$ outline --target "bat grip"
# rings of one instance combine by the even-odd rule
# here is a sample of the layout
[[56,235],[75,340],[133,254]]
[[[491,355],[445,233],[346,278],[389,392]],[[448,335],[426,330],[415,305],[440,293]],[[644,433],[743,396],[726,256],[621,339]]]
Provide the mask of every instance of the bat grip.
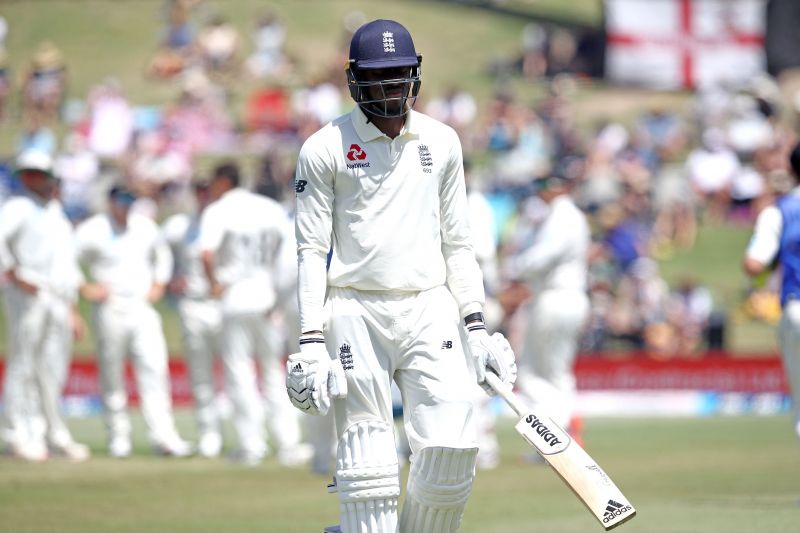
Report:
[[497,375],[490,371],[487,371],[485,377],[486,382],[491,386],[516,413],[520,418],[530,411],[512,390],[512,387],[501,381]]

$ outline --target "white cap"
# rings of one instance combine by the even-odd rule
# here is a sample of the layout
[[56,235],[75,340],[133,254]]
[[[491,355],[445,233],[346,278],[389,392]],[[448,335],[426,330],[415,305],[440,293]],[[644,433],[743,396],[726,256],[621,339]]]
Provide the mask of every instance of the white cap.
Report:
[[34,170],[43,172],[52,175],[53,169],[53,158],[47,153],[40,150],[32,150],[23,151],[17,158],[16,163],[17,171],[30,170]]

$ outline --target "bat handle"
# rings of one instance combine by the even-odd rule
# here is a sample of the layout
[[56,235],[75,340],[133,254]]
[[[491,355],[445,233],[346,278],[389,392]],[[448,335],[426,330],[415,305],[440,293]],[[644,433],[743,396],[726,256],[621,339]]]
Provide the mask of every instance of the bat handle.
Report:
[[512,390],[512,387],[501,381],[497,375],[490,371],[487,371],[485,377],[486,382],[493,388],[516,413],[520,418],[530,411],[527,407]]

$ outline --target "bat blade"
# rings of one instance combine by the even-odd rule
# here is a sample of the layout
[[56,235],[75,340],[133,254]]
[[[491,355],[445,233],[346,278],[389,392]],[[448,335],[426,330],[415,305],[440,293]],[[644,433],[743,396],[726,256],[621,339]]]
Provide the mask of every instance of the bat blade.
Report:
[[597,462],[560,427],[551,418],[529,411],[516,425],[516,430],[544,459],[583,503],[605,529],[609,530],[635,517],[636,510]]
[[546,414],[528,409],[513,392],[492,373],[487,373],[486,380],[521,418],[515,427],[516,431],[539,453],[607,531],[633,518],[636,514],[635,508],[593,458],[562,428]]

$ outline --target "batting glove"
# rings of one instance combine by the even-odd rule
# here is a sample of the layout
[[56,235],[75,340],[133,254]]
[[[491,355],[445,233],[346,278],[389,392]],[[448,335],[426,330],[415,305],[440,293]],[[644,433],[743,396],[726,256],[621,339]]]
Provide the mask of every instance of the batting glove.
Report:
[[323,415],[327,414],[333,398],[345,398],[347,391],[346,377],[340,361],[331,359],[326,349],[323,335],[301,335],[300,344],[300,352],[292,354],[288,357],[286,383],[287,393],[292,404],[302,411],[314,415]]
[[513,387],[517,377],[517,368],[513,351],[509,343],[502,333],[497,332],[490,336],[482,320],[474,320],[466,324],[468,345],[469,352],[472,358],[478,384],[491,396],[496,394],[493,388],[487,384],[485,378],[487,370],[496,374],[501,381]]

